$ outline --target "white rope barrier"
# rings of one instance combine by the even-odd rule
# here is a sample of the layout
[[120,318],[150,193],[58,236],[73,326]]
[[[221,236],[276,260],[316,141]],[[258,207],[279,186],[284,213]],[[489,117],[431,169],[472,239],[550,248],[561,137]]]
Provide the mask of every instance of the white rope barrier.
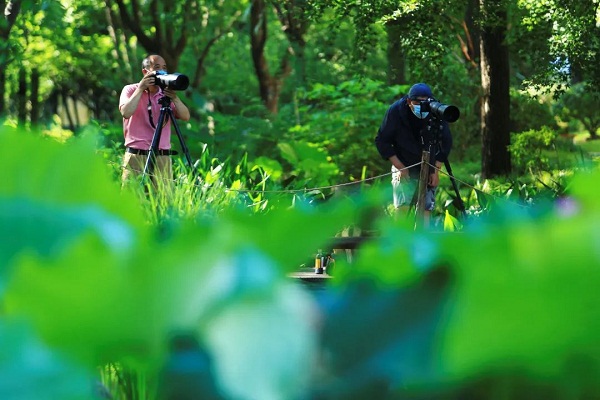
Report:
[[[332,185],[300,189],[272,190],[248,189],[235,189],[225,188],[225,192],[248,193],[263,193],[286,194],[308,193],[317,192],[365,183],[383,178],[392,174],[391,172],[380,175],[355,181]],[[434,165],[430,163],[427,163],[430,167],[462,184],[468,188],[502,201],[509,201],[501,196],[495,195],[491,193],[487,193],[464,181],[459,179]],[[157,180],[168,181],[173,183],[181,181],[181,179],[170,179],[154,174],[148,173],[145,175],[152,179]],[[143,171],[135,170],[118,164],[120,170],[127,169],[140,176]],[[419,162],[402,169],[398,169],[395,173],[421,165],[424,162]],[[529,207],[522,204],[511,202],[523,207]],[[110,164],[117,165],[115,162],[109,161]],[[200,185],[194,182],[194,186],[200,186]]]
[[426,163],[430,166],[429,167],[434,169],[438,171],[452,179],[477,192],[479,192],[483,193],[487,196],[493,197],[494,198],[500,201],[507,201],[509,202],[517,205],[524,208],[528,208],[528,206],[521,204],[513,202],[511,202],[504,198],[493,194],[491,193],[487,193],[473,186],[466,182],[456,178],[455,176],[451,176],[448,172],[444,171],[436,166],[431,164],[432,163]]
[[[356,181],[333,185],[300,189],[276,190],[245,189],[232,189],[226,188],[225,190],[229,192],[252,193],[293,193],[303,193],[320,191],[359,184],[379,179],[392,174],[392,172]],[[170,179],[149,173],[145,175],[152,179],[173,182],[178,182],[178,179]],[[143,171],[132,169],[118,164],[121,170],[126,169],[138,175],[142,175]],[[420,162],[404,168],[397,171],[405,170],[423,164]],[[110,164],[117,165],[117,163],[109,161]]]

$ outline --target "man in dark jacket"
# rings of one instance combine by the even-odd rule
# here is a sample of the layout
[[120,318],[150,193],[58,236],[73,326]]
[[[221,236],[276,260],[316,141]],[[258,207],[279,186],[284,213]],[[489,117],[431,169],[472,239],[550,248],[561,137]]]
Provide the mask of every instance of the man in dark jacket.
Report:
[[[420,177],[422,152],[427,149],[431,154],[431,164],[435,164],[438,169],[430,168],[430,173],[425,202],[426,220],[435,203],[435,192],[439,182],[439,169],[447,159],[452,146],[452,138],[447,121],[435,121],[435,127],[429,129],[432,117],[429,112],[421,111],[421,102],[433,98],[432,92],[428,85],[419,82],[411,87],[408,94],[395,102],[388,108],[375,140],[376,146],[381,156],[392,163],[392,180],[395,209],[408,203],[413,194],[407,190],[406,185],[415,187],[414,181]],[[437,134],[433,134],[440,125],[442,130]]]

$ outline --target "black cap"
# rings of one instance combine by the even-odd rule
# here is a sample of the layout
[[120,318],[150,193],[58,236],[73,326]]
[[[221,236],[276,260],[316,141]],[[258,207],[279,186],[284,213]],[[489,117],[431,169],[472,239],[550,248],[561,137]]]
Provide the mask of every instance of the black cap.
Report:
[[417,83],[412,86],[409,91],[408,96],[411,99],[415,99],[419,97],[423,97],[432,98],[433,96],[431,90],[427,84],[423,83]]

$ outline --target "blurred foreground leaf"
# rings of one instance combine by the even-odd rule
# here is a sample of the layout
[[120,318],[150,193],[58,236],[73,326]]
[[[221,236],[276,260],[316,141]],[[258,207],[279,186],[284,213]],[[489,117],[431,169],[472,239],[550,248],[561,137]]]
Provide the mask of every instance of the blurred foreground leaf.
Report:
[[92,398],[93,393],[101,393],[101,388],[93,389],[96,384],[91,374],[45,346],[33,335],[31,330],[24,324],[10,324],[0,323],[0,384],[0,398],[14,400],[28,400],[32,399],[45,400],[63,399],[68,400],[82,400]]

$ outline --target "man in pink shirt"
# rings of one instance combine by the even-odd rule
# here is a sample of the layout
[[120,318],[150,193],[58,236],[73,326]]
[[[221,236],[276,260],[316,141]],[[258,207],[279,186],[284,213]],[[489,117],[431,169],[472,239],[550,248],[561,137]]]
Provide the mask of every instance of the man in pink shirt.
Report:
[[[155,84],[155,74],[159,71],[167,71],[166,61],[159,55],[150,55],[142,61],[142,71],[143,77],[139,83],[126,85],[122,90],[119,103],[119,109],[123,117],[123,128],[126,151],[123,161],[122,183],[125,183],[130,176],[139,176],[144,170],[146,162],[158,121],[161,107],[159,100],[165,96],[171,99],[171,108],[175,117],[187,122],[190,118],[190,112],[183,102],[178,98],[176,91],[168,87],[163,89]],[[171,124],[165,116],[158,146],[159,150],[154,165],[153,174],[168,183],[172,180],[171,143]]]

